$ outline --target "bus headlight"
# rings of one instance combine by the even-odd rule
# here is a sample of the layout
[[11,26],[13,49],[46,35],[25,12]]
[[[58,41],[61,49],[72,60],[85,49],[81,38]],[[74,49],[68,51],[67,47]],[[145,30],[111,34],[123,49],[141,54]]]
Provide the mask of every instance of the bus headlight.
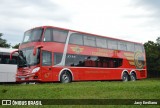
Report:
[[40,69],[40,67],[37,67],[33,69],[32,72],[33,73],[35,73],[39,71]]

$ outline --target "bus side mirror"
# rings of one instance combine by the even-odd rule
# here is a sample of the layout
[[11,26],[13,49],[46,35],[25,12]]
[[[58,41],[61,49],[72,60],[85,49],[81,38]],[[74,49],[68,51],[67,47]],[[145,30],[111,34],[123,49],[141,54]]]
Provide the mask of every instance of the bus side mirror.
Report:
[[39,48],[43,48],[43,46],[41,45],[37,45],[39,46],[34,47],[33,52],[34,57],[35,56],[37,52],[38,47]]

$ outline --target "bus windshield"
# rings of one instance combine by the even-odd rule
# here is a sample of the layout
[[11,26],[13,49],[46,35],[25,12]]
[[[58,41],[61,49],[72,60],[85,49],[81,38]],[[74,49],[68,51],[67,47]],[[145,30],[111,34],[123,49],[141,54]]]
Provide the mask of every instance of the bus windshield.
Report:
[[33,29],[25,32],[24,35],[23,42],[21,43],[32,42],[36,42],[40,41],[42,34],[42,30],[44,29],[40,28],[35,28],[37,29]]
[[26,48],[19,51],[20,62],[19,63],[19,67],[24,67],[33,65],[37,65],[40,61],[40,50],[38,49],[37,48],[36,55],[33,55],[33,52],[34,48]]

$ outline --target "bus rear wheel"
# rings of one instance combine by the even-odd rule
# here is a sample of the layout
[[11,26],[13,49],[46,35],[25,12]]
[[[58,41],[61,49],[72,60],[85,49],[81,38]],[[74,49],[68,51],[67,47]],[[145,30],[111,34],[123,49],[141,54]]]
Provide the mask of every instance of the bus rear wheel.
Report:
[[131,73],[130,77],[131,81],[136,81],[136,74],[135,73]]
[[71,82],[72,78],[71,79],[71,74],[67,71],[63,71],[60,76],[60,82],[63,83],[67,83]]
[[127,72],[124,72],[122,76],[122,81],[126,82],[129,81],[129,76]]

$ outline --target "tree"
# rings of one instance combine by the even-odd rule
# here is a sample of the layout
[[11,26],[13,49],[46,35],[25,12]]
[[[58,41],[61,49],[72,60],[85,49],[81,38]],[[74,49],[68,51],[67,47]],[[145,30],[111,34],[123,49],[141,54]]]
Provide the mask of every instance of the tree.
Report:
[[3,34],[1,32],[0,35],[0,47],[2,47],[9,48],[11,45],[7,43],[8,42],[4,39],[2,39]]
[[160,38],[159,36],[156,40],[156,43],[159,44],[160,44]]
[[158,37],[156,41],[158,42],[154,43],[153,41],[149,41],[144,44],[145,49],[146,53],[147,66],[148,76],[151,77],[158,77],[160,74],[159,75],[160,71],[160,52],[159,54],[160,48],[160,37]]
[[21,43],[17,44],[11,47],[17,49],[18,49],[20,44]]

